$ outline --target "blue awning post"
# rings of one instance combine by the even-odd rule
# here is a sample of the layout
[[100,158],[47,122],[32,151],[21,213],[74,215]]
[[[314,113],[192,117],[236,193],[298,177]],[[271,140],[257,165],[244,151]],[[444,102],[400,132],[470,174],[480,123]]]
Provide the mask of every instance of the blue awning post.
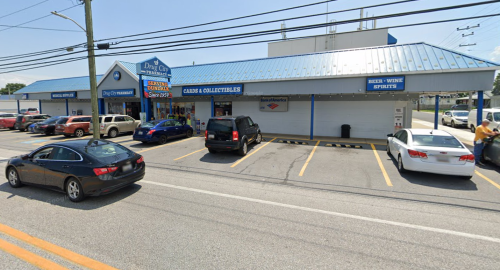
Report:
[[172,108],[172,98],[169,98],[169,114],[172,115],[173,115]]
[[434,124],[434,129],[436,129],[437,131],[438,127],[439,111],[439,100],[440,96],[438,95],[436,95],[435,98],[435,107]]
[[477,126],[480,126],[482,122],[483,118],[484,97],[484,92],[482,91],[478,91],[477,94]]
[[146,109],[145,107],[146,117],[147,121],[151,121],[152,111],[152,102],[151,98],[147,98],[145,99],[145,103]]
[[104,99],[102,98],[100,99],[98,99],[98,106],[99,114],[105,114],[104,108],[105,109],[104,103]]
[[315,96],[313,93],[311,96],[311,115],[310,132],[310,140],[313,140],[314,120],[314,106]]
[[42,114],[42,103],[40,99],[39,102],[39,113]]
[[69,115],[69,104],[68,99],[65,99],[66,107],[66,115]]
[[20,113],[20,100],[17,100],[17,109],[19,115]]
[[215,97],[211,96],[211,117],[214,117],[214,98]]
[[142,76],[143,75],[139,74],[139,86],[140,96],[141,108],[141,112],[145,112],[144,107],[145,109],[144,102],[144,98],[143,83]]

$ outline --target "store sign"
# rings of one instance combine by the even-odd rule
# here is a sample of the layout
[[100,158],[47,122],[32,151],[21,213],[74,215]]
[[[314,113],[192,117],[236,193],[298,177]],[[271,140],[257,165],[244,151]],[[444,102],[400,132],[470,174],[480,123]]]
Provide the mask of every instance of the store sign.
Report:
[[232,85],[221,85],[199,86],[187,86],[182,88],[182,96],[197,96],[228,95],[241,95],[243,92],[243,84],[234,84]]
[[171,77],[171,69],[165,64],[156,57],[147,60],[136,64],[137,74],[141,75],[145,75],[161,77]]
[[29,94],[22,94],[22,95],[21,99],[24,100],[28,100],[29,96]]
[[261,97],[259,107],[260,107],[260,111],[271,112],[284,112],[288,111],[288,97]]
[[103,90],[102,92],[102,96],[103,98],[110,97],[135,97],[135,89],[122,89],[118,90]]
[[51,93],[51,99],[67,99],[76,98],[77,96],[77,92],[57,92],[55,93]]
[[366,90],[369,91],[398,91],[405,90],[405,76],[392,76],[390,77],[373,77],[367,78],[367,85]]
[[113,74],[113,78],[118,81],[119,80],[121,79],[121,73],[119,71],[115,71]]
[[148,80],[143,80],[144,90],[144,96],[147,98],[171,98],[172,96],[169,90],[169,82],[160,81]]

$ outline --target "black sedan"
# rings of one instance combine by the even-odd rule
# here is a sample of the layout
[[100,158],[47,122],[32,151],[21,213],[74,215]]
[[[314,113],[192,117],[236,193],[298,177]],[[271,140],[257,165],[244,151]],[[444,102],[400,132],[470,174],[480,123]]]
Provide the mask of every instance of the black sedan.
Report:
[[33,131],[34,133],[38,133],[48,135],[55,134],[55,128],[56,122],[62,117],[58,116],[55,116],[40,122],[33,124],[35,125]]
[[88,140],[78,140],[55,143],[46,145],[26,155],[11,158],[8,162],[6,168],[6,176],[10,185],[15,188],[19,187],[25,184],[47,187],[58,191],[65,192],[71,201],[76,202],[83,200],[87,196],[96,196],[110,193],[142,179],[145,174],[145,163],[143,157],[121,145],[109,141],[92,139]]
[[500,167],[500,135],[496,136],[488,139],[484,148],[483,155],[483,159],[490,162],[495,164]]

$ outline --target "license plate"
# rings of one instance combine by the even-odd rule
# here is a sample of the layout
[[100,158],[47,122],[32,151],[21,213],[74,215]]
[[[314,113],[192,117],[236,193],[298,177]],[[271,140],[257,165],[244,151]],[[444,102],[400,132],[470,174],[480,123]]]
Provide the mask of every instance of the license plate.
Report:
[[138,135],[143,135],[143,133],[144,132],[140,131],[139,130]]
[[208,139],[214,139],[214,135],[213,134],[209,134],[208,137]]
[[442,157],[438,156],[437,159],[438,162],[449,162],[449,158],[447,157]]
[[122,171],[125,172],[132,170],[132,165],[130,164],[126,164],[128,165],[124,165],[122,168]]

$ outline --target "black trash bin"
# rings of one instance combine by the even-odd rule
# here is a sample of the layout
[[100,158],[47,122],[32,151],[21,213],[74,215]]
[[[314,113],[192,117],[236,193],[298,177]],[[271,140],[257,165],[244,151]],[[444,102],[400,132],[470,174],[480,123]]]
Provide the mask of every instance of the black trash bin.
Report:
[[350,134],[351,126],[347,124],[345,124],[341,126],[341,138],[350,138]]

